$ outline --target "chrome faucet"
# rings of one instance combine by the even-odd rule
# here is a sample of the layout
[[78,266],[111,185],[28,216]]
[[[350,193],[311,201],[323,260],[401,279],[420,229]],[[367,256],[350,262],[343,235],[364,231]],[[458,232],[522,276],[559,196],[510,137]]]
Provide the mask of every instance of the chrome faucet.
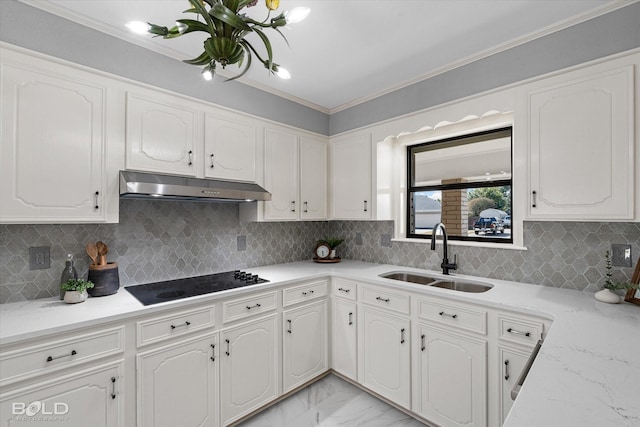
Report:
[[442,242],[443,244],[443,260],[441,264],[442,271],[444,275],[449,275],[449,270],[457,270],[457,257],[458,256],[454,255],[454,262],[449,264],[448,255],[448,239],[446,230],[444,224],[440,222],[435,225],[432,232],[431,241],[431,250],[436,250],[436,237],[438,229],[441,229],[443,238]]

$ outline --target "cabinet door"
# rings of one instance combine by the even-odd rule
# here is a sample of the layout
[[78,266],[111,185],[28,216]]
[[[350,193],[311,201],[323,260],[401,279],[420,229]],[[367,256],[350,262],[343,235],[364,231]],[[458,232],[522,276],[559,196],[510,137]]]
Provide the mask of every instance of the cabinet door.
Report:
[[527,207],[530,219],[573,219],[578,220],[633,219],[634,213],[634,77],[632,65],[623,68],[595,73],[583,70],[533,84],[528,94],[530,161],[530,202]]
[[221,332],[220,367],[220,388],[222,424],[226,425],[249,413],[279,396],[278,388],[279,366],[279,356],[277,348],[278,336],[277,318],[275,314],[237,327],[231,328]]
[[2,103],[0,157],[0,221],[5,222],[29,223],[40,222],[56,223],[63,222],[105,222],[106,181],[105,166],[106,146],[105,113],[106,89],[72,76],[66,77],[51,70],[41,72],[16,65],[2,64]]
[[359,377],[364,386],[406,408],[410,408],[410,323],[408,319],[366,308],[361,308],[360,337],[359,369],[361,370]]
[[332,179],[333,219],[372,219],[372,149],[370,135],[364,135],[358,137],[333,143],[331,150]]
[[521,373],[525,366],[531,351],[518,350],[513,348],[498,346],[499,356],[500,373],[499,384],[499,413],[501,417],[501,424],[505,420],[513,404],[511,396],[511,391],[517,382]]
[[252,182],[256,182],[256,129],[254,125],[240,119],[221,116],[215,116],[207,114],[205,118],[205,177]]
[[205,426],[214,427],[218,425],[217,367],[218,355],[217,334],[194,340],[186,341],[137,355],[138,427],[174,427],[178,425],[188,427]]
[[327,370],[327,334],[326,299],[313,304],[294,309],[288,310],[283,313],[283,358],[284,394],[303,384],[307,381]]
[[121,392],[123,385],[122,377],[123,367],[121,363],[79,372],[75,370],[68,375],[26,388],[2,394],[0,402],[1,424],[5,426],[28,426],[39,425],[73,427],[111,427],[124,426],[123,416],[124,398]]
[[334,301],[333,320],[333,331],[332,335],[333,343],[332,347],[333,351],[333,369],[343,375],[357,381],[357,326],[356,321],[357,317],[356,304],[352,302],[336,298]]
[[486,426],[487,411],[486,404],[486,342],[450,332],[419,325],[420,347],[415,351],[419,353],[418,362],[419,370],[416,379],[419,383],[419,397],[413,411],[438,425],[475,427]]
[[327,220],[327,144],[321,141],[314,140],[307,138],[301,138],[300,143],[300,219],[307,220]]
[[197,130],[200,113],[186,105],[179,104],[174,97],[146,96],[127,93],[126,154],[126,168],[130,169],[163,173],[196,176],[196,165],[202,163],[196,149],[198,134]]
[[265,129],[265,176],[264,185],[267,191],[272,192],[272,200],[264,203],[264,219],[269,220],[294,220],[298,218],[298,212],[300,208],[298,200],[298,145],[297,136],[283,130]]

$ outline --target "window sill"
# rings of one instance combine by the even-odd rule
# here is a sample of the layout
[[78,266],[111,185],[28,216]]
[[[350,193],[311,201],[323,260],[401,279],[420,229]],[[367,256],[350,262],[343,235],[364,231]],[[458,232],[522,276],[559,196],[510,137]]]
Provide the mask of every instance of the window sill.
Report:
[[[470,241],[448,240],[448,244],[451,246],[458,246],[481,247],[499,249],[504,249],[525,251],[528,249],[524,246],[520,246],[510,243],[481,242],[474,241]],[[414,243],[431,244],[431,239],[402,238],[394,238],[390,240],[392,241],[399,242]],[[437,244],[440,245],[442,240],[437,240]]]

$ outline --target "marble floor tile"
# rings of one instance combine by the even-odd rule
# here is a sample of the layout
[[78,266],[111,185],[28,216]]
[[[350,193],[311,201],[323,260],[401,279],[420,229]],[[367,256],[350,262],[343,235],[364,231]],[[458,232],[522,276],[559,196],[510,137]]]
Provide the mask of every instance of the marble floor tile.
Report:
[[424,427],[424,424],[376,398],[334,375],[328,376],[301,390],[295,394],[238,425],[238,427],[390,427]]

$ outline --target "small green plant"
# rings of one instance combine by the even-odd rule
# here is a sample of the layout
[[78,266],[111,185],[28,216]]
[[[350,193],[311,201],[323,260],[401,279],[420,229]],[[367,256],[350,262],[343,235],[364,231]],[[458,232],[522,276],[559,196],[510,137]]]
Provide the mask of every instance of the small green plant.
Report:
[[630,283],[614,283],[611,279],[613,275],[612,272],[612,264],[610,251],[607,250],[605,254],[605,266],[606,270],[605,277],[606,277],[604,285],[601,287],[604,289],[615,290],[619,290],[638,289],[639,285]]
[[328,244],[329,245],[331,249],[335,249],[338,246],[344,242],[344,239],[332,237],[330,237],[319,241],[319,242],[323,242]]
[[70,279],[61,285],[61,289],[66,292],[67,291],[72,291],[83,292],[87,289],[95,287],[93,282],[82,279]]

